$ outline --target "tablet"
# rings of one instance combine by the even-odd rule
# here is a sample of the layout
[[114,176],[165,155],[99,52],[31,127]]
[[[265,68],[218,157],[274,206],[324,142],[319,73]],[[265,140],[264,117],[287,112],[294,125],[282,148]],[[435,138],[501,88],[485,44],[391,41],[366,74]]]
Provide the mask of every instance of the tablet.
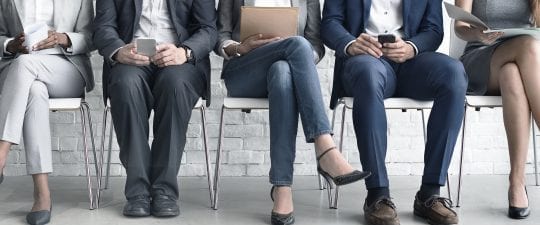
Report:
[[244,41],[248,37],[258,34],[262,34],[263,36],[268,38],[277,37],[285,38],[298,35],[298,19],[299,11],[298,7],[253,7],[243,6],[241,9],[240,34],[240,41]]

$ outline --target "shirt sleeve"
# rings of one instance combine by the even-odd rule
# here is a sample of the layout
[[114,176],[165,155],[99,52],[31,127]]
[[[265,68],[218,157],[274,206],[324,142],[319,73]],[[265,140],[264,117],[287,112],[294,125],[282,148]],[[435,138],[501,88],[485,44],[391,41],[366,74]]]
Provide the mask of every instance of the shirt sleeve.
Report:
[[14,38],[10,38],[6,40],[3,45],[3,51],[4,55],[12,55],[11,53],[7,51],[7,47],[8,43],[12,40],[14,40]]
[[413,47],[413,48],[415,52],[414,56],[415,54],[415,56],[418,55],[419,50],[418,49],[416,45],[411,41],[404,41],[409,44]]
[[344,49],[344,53],[346,56],[350,56],[349,55],[347,52],[348,47],[353,44],[356,40],[352,40],[354,41],[350,41],[345,47]]
[[225,40],[223,44],[221,50],[220,48],[221,54],[226,60],[229,60],[235,56],[230,56],[226,53],[225,49],[230,46],[234,44],[240,44],[239,42],[232,40]]

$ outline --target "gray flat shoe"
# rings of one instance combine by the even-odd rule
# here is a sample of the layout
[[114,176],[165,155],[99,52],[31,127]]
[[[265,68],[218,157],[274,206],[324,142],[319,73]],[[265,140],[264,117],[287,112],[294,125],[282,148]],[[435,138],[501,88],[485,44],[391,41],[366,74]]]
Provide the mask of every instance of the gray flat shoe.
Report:
[[44,210],[33,212],[28,213],[26,217],[27,223],[31,225],[44,225],[49,223],[51,218],[52,206],[51,204],[51,209],[50,211],[46,210]]

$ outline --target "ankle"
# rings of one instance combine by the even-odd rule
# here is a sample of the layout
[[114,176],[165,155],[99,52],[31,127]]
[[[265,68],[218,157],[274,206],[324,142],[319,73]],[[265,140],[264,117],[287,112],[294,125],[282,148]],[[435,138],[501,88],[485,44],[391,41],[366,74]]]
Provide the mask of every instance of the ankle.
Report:
[[371,205],[377,201],[378,200],[384,198],[390,198],[390,192],[388,187],[377,187],[375,188],[368,188],[368,191],[366,199],[366,203],[367,205]]

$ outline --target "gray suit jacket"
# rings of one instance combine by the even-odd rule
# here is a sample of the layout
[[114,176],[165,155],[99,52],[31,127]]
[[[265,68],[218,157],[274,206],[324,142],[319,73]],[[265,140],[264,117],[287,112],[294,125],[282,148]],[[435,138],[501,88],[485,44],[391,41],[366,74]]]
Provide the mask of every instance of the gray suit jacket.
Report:
[[[91,24],[94,15],[93,0],[54,0],[54,25],[57,32],[66,33],[69,37],[72,43],[72,53],[64,52],[65,57],[80,71],[85,81],[87,91],[91,91],[94,87],[94,78],[89,57],[89,53],[93,50]],[[7,39],[12,38],[23,32],[23,26],[20,17],[22,10],[24,0],[0,0],[0,47],[3,48],[3,44]],[[0,49],[0,71],[6,68],[17,55],[13,56],[4,55],[3,49]]]
[[[298,33],[303,35],[311,44],[317,57],[317,63],[324,55],[325,49],[320,37],[320,27],[321,17],[320,4],[319,0],[291,0],[293,7],[299,7],[299,22]],[[225,41],[230,40],[239,41],[240,31],[240,9],[244,4],[244,0],[220,0],[218,8],[218,19],[219,41],[215,49],[215,53],[223,56],[221,50]],[[226,60],[223,64],[227,64]]]
[[[210,103],[210,85],[211,79],[209,54],[215,45],[217,39],[215,1],[213,0],[167,0],[171,19],[181,44],[188,47],[192,50],[195,60],[195,65],[202,74],[207,83],[207,88],[206,93],[204,97],[208,106]],[[103,83],[107,83],[110,70],[114,64],[109,57],[118,49],[128,43],[132,42],[141,17],[143,0],[96,0],[96,15],[93,26],[94,32],[93,40],[101,55],[104,56],[103,75]],[[105,102],[108,96],[107,85],[103,85],[104,100]]]

